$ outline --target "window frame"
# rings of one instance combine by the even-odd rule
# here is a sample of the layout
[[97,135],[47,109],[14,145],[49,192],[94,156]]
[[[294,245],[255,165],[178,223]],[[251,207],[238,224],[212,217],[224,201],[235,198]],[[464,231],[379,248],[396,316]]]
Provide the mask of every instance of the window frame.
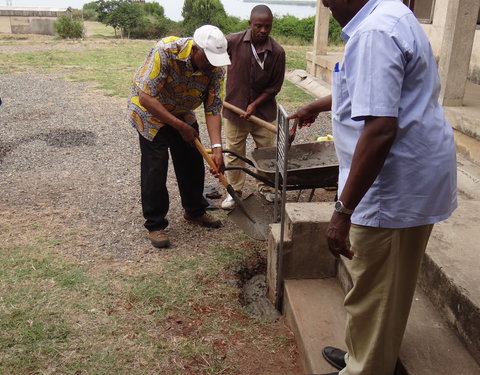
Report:
[[[432,24],[433,22],[433,18],[435,6],[435,0],[430,0],[431,4],[429,18],[419,18],[415,12],[415,0],[402,0],[405,5],[414,13],[420,23],[427,24]],[[424,1],[426,0],[421,0]]]

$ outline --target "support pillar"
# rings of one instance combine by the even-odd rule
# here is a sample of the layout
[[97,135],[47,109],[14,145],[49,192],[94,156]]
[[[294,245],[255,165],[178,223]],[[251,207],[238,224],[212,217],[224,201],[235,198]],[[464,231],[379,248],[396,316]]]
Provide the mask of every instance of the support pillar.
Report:
[[449,0],[444,35],[440,51],[439,70],[440,77],[442,84],[440,95],[440,103],[445,106],[461,106],[463,102],[468,74],[475,33],[476,25],[480,4],[479,0]]
[[307,58],[308,61],[308,55],[311,55],[311,65],[309,64],[308,72],[314,76],[317,76],[317,56],[322,55],[326,55],[328,47],[328,41],[329,19],[330,13],[329,9],[324,6],[321,0],[317,0],[316,6],[316,10],[315,27],[313,49],[312,54],[308,53]]
[[329,9],[324,6],[321,0],[317,0],[316,9],[315,29],[314,40],[314,55],[323,55],[327,53],[328,41],[329,17],[330,13]]

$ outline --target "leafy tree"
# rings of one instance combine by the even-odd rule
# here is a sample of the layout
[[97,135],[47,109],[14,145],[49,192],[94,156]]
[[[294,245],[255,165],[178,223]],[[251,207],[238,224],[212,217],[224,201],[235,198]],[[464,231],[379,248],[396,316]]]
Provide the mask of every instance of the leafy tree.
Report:
[[73,39],[82,38],[84,34],[84,27],[82,19],[70,16],[62,13],[54,23],[54,28],[58,35],[62,38],[66,39],[68,38]]
[[116,34],[119,29],[121,37],[125,33],[129,36],[131,31],[141,25],[147,23],[143,18],[145,15],[143,4],[138,2],[134,2],[131,0],[111,0],[113,1],[97,0],[98,10],[98,20],[101,22],[114,28]]
[[299,19],[294,16],[290,15],[286,15],[279,18],[275,18],[273,24],[272,34],[278,36],[288,37],[298,39],[305,42],[311,42],[314,36],[315,20],[314,16],[307,18],[303,19]]
[[342,29],[339,23],[334,19],[332,15],[330,15],[329,24],[329,31],[328,38],[329,44],[336,45],[340,45],[344,43],[344,41],[342,37],[341,36]]
[[297,29],[297,34],[300,39],[307,41],[313,41],[314,36],[315,32],[315,16],[310,17],[299,20],[298,26]]
[[82,9],[85,10],[92,10],[96,12],[97,12],[99,7],[97,3],[98,3],[98,1],[95,1],[91,2],[84,4]]
[[183,8],[182,7],[183,24],[188,35],[192,35],[195,30],[202,25],[207,24],[211,24],[216,26],[223,30],[224,30],[225,26],[230,26],[232,19],[229,19],[220,0],[185,0]]
[[147,3],[143,3],[143,5],[144,9],[147,14],[156,16],[161,18],[165,18],[164,9],[159,3],[155,2],[149,2]]
[[97,16],[98,6],[97,2],[90,2],[85,4],[84,4],[82,9],[83,13],[83,19],[86,20],[95,21],[97,20]]

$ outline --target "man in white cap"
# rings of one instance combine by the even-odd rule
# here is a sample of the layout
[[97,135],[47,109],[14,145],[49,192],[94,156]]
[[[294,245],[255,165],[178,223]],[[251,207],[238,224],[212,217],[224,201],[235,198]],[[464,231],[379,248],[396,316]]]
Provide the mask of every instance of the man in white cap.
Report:
[[168,225],[167,215],[169,208],[169,194],[166,186],[169,155],[170,151],[178,184],[185,219],[190,222],[211,228],[219,228],[221,224],[220,220],[205,212],[208,203],[203,195],[205,170],[202,156],[192,144],[197,137],[199,128],[194,111],[198,107],[203,103],[207,128],[213,151],[213,159],[219,171],[224,171],[224,166],[221,147],[221,111],[223,102],[220,96],[225,76],[224,66],[230,64],[225,36],[216,26],[204,25],[195,31],[193,38],[166,37],[159,41],[149,52],[144,62],[135,74],[131,89],[128,116],[129,121],[139,133],[141,156],[141,188],[142,208],[149,239],[153,246],[160,248],[168,247],[170,243],[166,229]]

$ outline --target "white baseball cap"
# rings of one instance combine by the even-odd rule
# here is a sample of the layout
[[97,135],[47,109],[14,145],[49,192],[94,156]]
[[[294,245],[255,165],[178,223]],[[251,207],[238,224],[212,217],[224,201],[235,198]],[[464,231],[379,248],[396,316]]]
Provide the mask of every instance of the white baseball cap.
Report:
[[223,66],[230,65],[231,63],[227,50],[227,41],[223,33],[218,27],[211,25],[203,25],[194,31],[193,39],[198,46],[203,49],[207,58],[211,65],[216,66]]

